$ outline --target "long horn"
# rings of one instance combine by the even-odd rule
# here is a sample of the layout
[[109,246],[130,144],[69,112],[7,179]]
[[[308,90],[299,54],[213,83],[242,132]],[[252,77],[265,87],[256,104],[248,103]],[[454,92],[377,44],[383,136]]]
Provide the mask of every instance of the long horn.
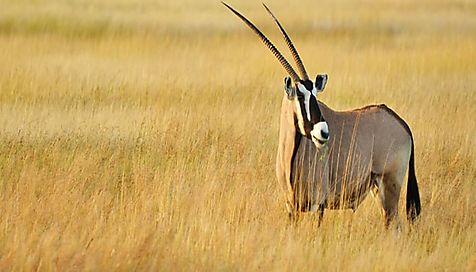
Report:
[[291,77],[294,82],[296,83],[300,81],[299,75],[297,74],[289,63],[278,50],[260,30],[244,16],[230,6],[224,2],[221,3],[226,6],[229,9],[236,15],[254,31],[275,56],[287,72]]
[[284,29],[278,20],[267,6],[263,3],[263,5],[267,11],[271,16],[278,26],[285,39],[287,45],[291,52],[293,57],[304,80],[308,80],[309,78],[306,71],[302,61],[298,53],[289,36]]

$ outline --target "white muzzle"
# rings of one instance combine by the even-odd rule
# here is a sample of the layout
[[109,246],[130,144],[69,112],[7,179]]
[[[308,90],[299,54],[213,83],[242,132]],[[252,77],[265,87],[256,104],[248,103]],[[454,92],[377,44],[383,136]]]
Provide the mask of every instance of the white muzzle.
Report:
[[312,140],[318,149],[325,145],[328,142],[329,138],[329,131],[327,123],[323,121],[316,124],[315,123],[313,130],[309,133],[311,134]]

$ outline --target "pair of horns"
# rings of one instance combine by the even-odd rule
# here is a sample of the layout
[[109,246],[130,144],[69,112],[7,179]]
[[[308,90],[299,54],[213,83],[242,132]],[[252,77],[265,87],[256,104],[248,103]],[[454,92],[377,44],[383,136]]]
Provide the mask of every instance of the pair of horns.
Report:
[[[291,77],[294,82],[299,82],[300,78],[293,68],[289,63],[279,51],[259,29],[245,17],[223,1],[222,3],[236,15],[249,27],[254,31],[275,56],[281,64]],[[293,57],[304,80],[309,80],[308,76],[302,61],[297,51],[290,38],[278,20],[266,5],[264,3],[262,4],[278,26],[280,30],[283,35],[287,45],[292,54]]]

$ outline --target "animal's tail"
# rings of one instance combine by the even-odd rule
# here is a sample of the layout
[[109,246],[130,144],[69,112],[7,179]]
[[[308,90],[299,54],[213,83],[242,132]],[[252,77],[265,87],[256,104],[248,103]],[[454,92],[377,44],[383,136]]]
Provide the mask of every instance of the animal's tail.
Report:
[[419,191],[416,177],[415,173],[414,158],[414,147],[413,138],[412,136],[411,149],[411,153],[409,163],[409,167],[407,187],[406,206],[407,217],[410,222],[414,221],[421,212],[421,207]]

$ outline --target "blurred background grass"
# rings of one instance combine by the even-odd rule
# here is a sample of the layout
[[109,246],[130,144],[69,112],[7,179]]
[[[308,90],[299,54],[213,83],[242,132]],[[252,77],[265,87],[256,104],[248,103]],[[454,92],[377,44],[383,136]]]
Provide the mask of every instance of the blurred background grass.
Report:
[[[382,218],[371,196],[356,211],[327,211],[322,227],[318,229],[311,214],[295,227],[288,224],[282,195],[273,175],[284,72],[274,58],[247,28],[217,1],[111,1],[5,1],[1,0],[0,15],[0,270],[338,270],[474,270],[476,266],[476,203],[475,94],[476,70],[476,3],[472,1],[299,1],[266,1],[294,39],[309,73],[327,72],[331,79],[320,99],[335,109],[342,110],[374,103],[385,103],[398,112],[412,127],[416,146],[416,166],[424,211],[412,232],[405,230],[399,237],[384,231]],[[250,18],[288,55],[281,37],[259,2],[241,1],[231,4]]]

